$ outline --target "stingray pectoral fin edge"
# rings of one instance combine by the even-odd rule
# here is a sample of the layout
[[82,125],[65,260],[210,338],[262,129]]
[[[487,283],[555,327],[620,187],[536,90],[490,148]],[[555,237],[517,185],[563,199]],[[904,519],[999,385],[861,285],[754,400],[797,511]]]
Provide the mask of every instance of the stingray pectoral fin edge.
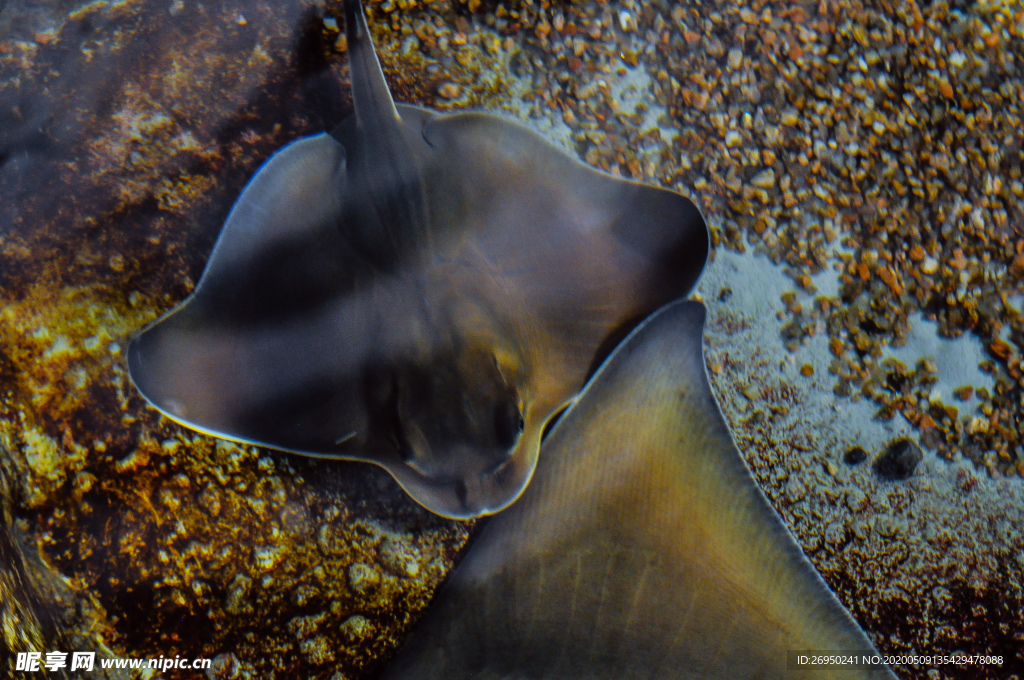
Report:
[[[127,357],[130,378],[145,398],[165,415],[190,428],[225,438],[305,453],[331,451],[332,444],[361,425],[354,386],[347,383],[350,366],[324,364],[323,357],[345,358],[334,341],[340,316],[336,302],[351,286],[350,279],[359,262],[347,250],[338,227],[343,215],[345,154],[343,146],[326,133],[297,140],[273,155],[251,179],[230,213],[196,289],[184,303],[148,326],[129,346]],[[313,413],[285,428],[274,430],[273,408],[310,384],[318,385],[312,392]],[[356,356],[363,348],[353,347],[347,355]]]
[[[622,288],[647,303],[641,319],[670,301],[685,297],[700,278],[710,252],[710,239],[706,223],[695,205],[681,193],[614,176],[589,166],[524,125],[497,115],[479,112],[466,112],[423,119],[423,137],[445,164],[464,167],[473,187],[454,191],[445,186],[444,192],[456,195],[479,212],[489,211],[492,223],[482,224],[484,234],[517,218],[520,234],[541,243],[551,242],[545,249],[561,259],[547,262],[564,277],[580,261],[589,267],[572,286],[573,297],[594,296],[594,303],[636,305],[637,299],[617,298],[616,289]],[[544,261],[544,248],[531,251],[534,261]],[[567,302],[555,291],[554,303]],[[565,257],[559,249],[572,252],[575,259]],[[533,301],[542,306],[548,302],[544,298]],[[525,271],[530,263],[516,263]],[[540,289],[544,277],[532,285]],[[501,253],[495,253],[495,260],[502,261]]]
[[759,490],[741,458],[712,395],[704,367],[701,340],[705,311],[698,302],[673,302],[638,328],[613,354],[550,433],[531,484],[514,506],[490,519],[384,677],[388,680],[495,678],[515,679],[710,678],[800,678],[895,679],[886,666],[840,671],[818,668],[787,669],[789,650],[840,650],[876,653],[870,641],[819,576]]

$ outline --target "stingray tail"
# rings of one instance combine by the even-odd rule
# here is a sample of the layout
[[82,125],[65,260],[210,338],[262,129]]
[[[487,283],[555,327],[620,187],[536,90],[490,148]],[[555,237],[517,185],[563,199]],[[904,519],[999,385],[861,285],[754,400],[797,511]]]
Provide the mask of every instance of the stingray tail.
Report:
[[[421,161],[414,146],[424,147],[420,130],[406,128],[392,98],[378,60],[360,0],[344,0],[352,92],[357,131],[348,135],[340,126],[335,135],[345,146],[350,161],[348,177],[353,180],[352,195],[362,195],[362,204],[373,208],[354,220],[367,228],[362,231],[351,230],[347,233],[356,250],[376,266],[388,268],[398,261],[397,255],[405,249],[413,249],[427,238],[429,223]],[[377,219],[367,219],[368,212],[375,212]]]
[[382,121],[399,121],[400,117],[395,106],[374,49],[362,5],[361,0],[345,0],[344,7],[353,100],[357,119],[362,126],[370,122],[378,124]]

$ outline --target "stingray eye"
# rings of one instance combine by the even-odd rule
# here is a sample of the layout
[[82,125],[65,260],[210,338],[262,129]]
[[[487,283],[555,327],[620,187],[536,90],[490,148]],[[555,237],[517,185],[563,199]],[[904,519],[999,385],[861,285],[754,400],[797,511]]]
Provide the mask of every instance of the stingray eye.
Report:
[[496,442],[502,448],[509,449],[516,443],[524,427],[524,420],[521,412],[514,400],[502,400],[494,405],[494,427]]

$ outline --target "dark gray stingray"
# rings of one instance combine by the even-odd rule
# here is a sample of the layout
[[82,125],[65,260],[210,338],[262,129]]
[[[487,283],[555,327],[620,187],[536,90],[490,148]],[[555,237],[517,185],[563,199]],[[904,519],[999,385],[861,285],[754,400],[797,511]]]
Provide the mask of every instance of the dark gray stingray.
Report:
[[534,479],[516,504],[488,522],[384,677],[388,680],[540,679],[689,678],[741,680],[777,678],[896,678],[884,665],[863,670],[787,669],[789,650],[844,650],[875,654],[870,641],[826,586],[761,493],[742,460],[713,397],[704,368],[701,340],[705,313],[701,303],[684,301],[668,306],[637,329],[600,370],[548,436]]
[[593,368],[629,329],[665,303],[686,295],[702,271],[709,249],[706,225],[694,205],[680,194],[612,177],[580,163],[525,127],[497,116],[478,113],[445,115],[392,102],[358,0],[345,0],[354,114],[331,133],[300,139],[275,154],[254,176],[233,208],[193,295],[182,305],[144,331],[128,350],[129,373],[142,394],[167,416],[191,428],[217,436],[310,455],[370,461],[384,466],[417,501],[439,514],[462,518],[499,511],[518,497],[534,470],[544,426],[581,388]]

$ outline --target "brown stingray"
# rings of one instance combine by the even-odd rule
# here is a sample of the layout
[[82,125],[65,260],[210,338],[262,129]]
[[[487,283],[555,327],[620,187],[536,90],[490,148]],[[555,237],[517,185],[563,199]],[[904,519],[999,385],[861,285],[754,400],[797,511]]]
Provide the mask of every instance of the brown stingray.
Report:
[[194,293],[185,303],[144,331],[128,350],[130,377],[145,397],[167,416],[191,428],[217,436],[309,455],[369,461],[384,466],[418,503],[444,516],[465,517],[497,512],[518,497],[534,470],[544,425],[581,389],[593,367],[626,331],[662,305],[689,293],[709,254],[707,229],[696,207],[680,194],[613,177],[588,167],[523,126],[498,116],[479,113],[445,115],[392,102],[358,0],[345,0],[354,114],[331,133],[301,139],[280,150],[258,171],[235,204]]
[[490,520],[385,675],[386,680],[543,680],[589,680],[679,678],[742,680],[777,678],[895,679],[884,664],[855,670],[789,667],[789,652],[815,650],[875,655],[870,641],[827,587],[761,493],[742,460],[713,397],[704,368],[701,339],[705,313],[701,303],[682,300],[649,319],[621,345],[552,430],[530,486],[515,505]]

